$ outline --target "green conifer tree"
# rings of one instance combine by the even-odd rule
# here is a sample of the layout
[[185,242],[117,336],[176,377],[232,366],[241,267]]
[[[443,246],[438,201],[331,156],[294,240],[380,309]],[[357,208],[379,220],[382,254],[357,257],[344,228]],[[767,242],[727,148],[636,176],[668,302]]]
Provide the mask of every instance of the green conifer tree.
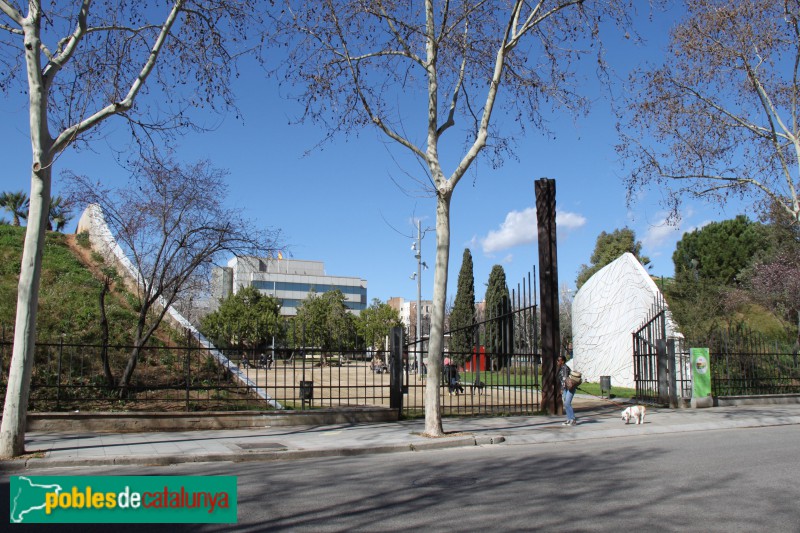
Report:
[[491,270],[487,287],[485,300],[486,332],[485,345],[491,354],[492,364],[495,369],[504,368],[513,350],[513,321],[510,315],[511,309],[511,301],[503,267],[495,264]]
[[450,331],[449,348],[450,356],[456,363],[461,364],[468,358],[472,351],[473,342],[473,333],[475,322],[475,297],[473,265],[470,249],[465,249],[463,254],[461,267],[458,278],[458,284],[453,308],[450,318]]

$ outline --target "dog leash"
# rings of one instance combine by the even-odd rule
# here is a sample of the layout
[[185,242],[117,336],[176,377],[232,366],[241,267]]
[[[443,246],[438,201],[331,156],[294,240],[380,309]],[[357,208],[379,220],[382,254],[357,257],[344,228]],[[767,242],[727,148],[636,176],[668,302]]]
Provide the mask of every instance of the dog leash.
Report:
[[584,394],[594,397],[612,404],[623,408],[629,407],[629,405],[624,404],[610,400],[611,399],[604,398],[601,396],[597,396],[588,392],[584,390],[579,387],[575,389],[580,391]]

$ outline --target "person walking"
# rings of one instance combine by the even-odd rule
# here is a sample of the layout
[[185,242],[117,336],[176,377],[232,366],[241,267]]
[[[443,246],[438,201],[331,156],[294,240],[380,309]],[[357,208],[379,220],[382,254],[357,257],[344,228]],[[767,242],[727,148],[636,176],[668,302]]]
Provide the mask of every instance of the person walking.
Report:
[[576,420],[572,406],[572,401],[575,392],[576,386],[570,388],[566,385],[571,372],[570,367],[566,365],[566,359],[563,355],[559,355],[557,359],[558,379],[560,384],[564,408],[566,413],[567,419],[562,425],[569,426],[576,426]]
[[444,370],[444,375],[445,381],[448,387],[448,391],[450,396],[457,393],[457,385],[456,368],[452,363],[450,357],[445,357],[443,362]]

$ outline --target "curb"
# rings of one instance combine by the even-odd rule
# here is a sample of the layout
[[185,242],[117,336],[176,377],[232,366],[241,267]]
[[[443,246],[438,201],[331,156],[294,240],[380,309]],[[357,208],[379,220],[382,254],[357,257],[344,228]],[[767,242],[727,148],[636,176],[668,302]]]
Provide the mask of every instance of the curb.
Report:
[[231,453],[211,453],[187,455],[163,455],[117,456],[105,458],[65,459],[32,458],[22,461],[11,460],[0,464],[0,472],[23,472],[29,469],[108,466],[129,466],[133,465],[152,466],[168,466],[178,464],[209,462],[252,462],[285,461],[314,458],[331,457],[341,457],[408,452],[417,452],[462,447],[482,446],[498,444],[505,442],[505,436],[494,436],[460,437],[427,442],[348,448],[340,448],[305,450],[293,450]]

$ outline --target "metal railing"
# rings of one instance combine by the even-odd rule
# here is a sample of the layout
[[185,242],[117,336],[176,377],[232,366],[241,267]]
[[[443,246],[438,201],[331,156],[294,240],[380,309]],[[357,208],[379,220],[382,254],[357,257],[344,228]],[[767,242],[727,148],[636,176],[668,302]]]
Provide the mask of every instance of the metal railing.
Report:
[[632,335],[634,381],[637,401],[676,406],[680,400],[688,400],[691,396],[691,375],[688,356],[681,337],[668,338],[667,317],[668,310],[662,297],[657,297],[642,325]]
[[666,404],[673,403],[674,398],[690,399],[692,395],[692,384],[690,347],[709,348],[710,356],[712,395],[716,397],[772,395],[777,394],[800,394],[800,360],[797,343],[768,340],[742,325],[714,330],[704,339],[687,340],[680,338],[666,340],[666,306],[659,300],[641,327],[633,335],[634,378],[636,385],[636,397],[641,401]]
[[715,330],[704,343],[695,343],[696,346],[709,347],[711,355],[712,394],[719,397],[749,395],[800,394],[800,358],[798,354],[798,345],[765,338],[742,325]]
[[[539,330],[537,310],[530,280],[522,286],[511,292],[509,299],[497,311],[487,310],[489,318],[469,326],[449,331],[444,335],[445,345],[442,357],[442,379],[439,383],[442,415],[531,414],[539,411],[541,399],[540,389],[541,355],[539,351]],[[420,416],[424,411],[428,353],[427,338],[406,344],[404,352],[404,387],[403,416]],[[455,388],[448,380],[454,375],[456,379]],[[422,368],[416,363],[422,360]],[[444,363],[450,363],[449,371]]]
[[[119,410],[146,411],[154,410],[183,411],[300,409],[335,408],[362,406],[389,406],[388,373],[377,371],[373,361],[388,361],[388,353],[357,351],[324,352],[313,349],[279,349],[264,354],[265,362],[261,362],[261,352],[253,350],[214,350],[189,339],[184,346],[146,346],[142,348],[131,383],[124,390],[114,381],[109,382],[103,370],[100,353],[106,352],[112,369],[123,368],[133,346],[38,342],[35,349],[29,406],[30,411]],[[11,339],[0,339],[0,355],[1,361],[0,394],[5,395],[11,352]]]

